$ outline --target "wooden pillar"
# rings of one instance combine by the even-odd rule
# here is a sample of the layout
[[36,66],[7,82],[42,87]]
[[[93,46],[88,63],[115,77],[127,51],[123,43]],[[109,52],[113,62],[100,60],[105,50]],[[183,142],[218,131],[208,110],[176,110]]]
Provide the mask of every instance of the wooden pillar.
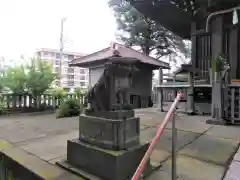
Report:
[[[213,18],[210,23],[211,26],[210,31],[212,35],[211,36],[211,42],[212,54],[212,58],[216,58],[220,53],[223,53],[223,17],[221,16],[217,16]],[[222,84],[220,76],[220,73],[214,73],[213,71],[212,76],[213,80],[212,81],[212,117],[217,119],[218,120],[222,119],[223,105],[222,100],[223,102],[222,93]]]
[[[193,72],[189,72],[188,75],[188,83],[190,86],[187,90],[187,108],[188,114],[193,114],[197,113],[195,111],[194,92],[194,76]],[[191,50],[192,66],[193,68],[197,68],[197,36],[193,35],[194,36],[191,36],[192,47]],[[197,28],[196,27],[196,22],[192,22],[191,25],[191,31],[192,33],[196,32]]]
[[231,66],[230,73],[230,78],[233,79],[237,79],[237,77],[239,74],[238,63],[239,65],[238,58],[238,40],[239,42],[238,35],[238,29],[236,28],[234,28],[230,30],[229,35],[229,62]]
[[192,115],[196,113],[195,110],[194,94],[194,81],[193,74],[194,73],[190,72],[188,74],[188,83],[190,86],[187,90],[187,108],[188,114],[191,114]]
[[[158,106],[158,109],[162,112],[164,111],[163,106],[163,91],[162,87],[158,87],[160,88],[157,90],[158,95],[157,93],[158,100],[157,102]],[[159,68],[158,85],[159,84],[160,86],[163,82],[163,73],[162,68]]]

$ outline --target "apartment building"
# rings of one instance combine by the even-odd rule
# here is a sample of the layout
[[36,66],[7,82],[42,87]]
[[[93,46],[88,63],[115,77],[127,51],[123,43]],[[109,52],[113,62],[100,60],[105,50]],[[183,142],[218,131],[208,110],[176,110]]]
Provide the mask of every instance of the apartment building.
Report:
[[42,49],[37,50],[36,54],[38,58],[39,58],[48,62],[52,67],[53,68],[53,72],[55,72],[61,75],[61,78],[57,79],[53,84],[53,85],[64,88],[68,89],[75,88],[87,88],[88,86],[88,78],[89,72],[88,74],[88,69],[77,67],[69,67],[68,63],[74,59],[78,58],[83,56],[83,54],[75,52],[68,52],[64,51],[63,53],[62,60],[62,69],[60,66],[60,50],[42,48]]

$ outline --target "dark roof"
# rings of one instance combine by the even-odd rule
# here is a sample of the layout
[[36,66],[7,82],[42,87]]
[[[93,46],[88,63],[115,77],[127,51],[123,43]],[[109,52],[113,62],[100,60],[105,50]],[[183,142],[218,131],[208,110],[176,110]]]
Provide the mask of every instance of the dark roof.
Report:
[[185,38],[189,37],[190,32],[190,28],[191,14],[185,12],[178,8],[177,8],[175,4],[171,4],[170,1],[166,0],[162,1],[156,1],[155,3],[151,3],[154,1],[148,0],[132,0],[131,3],[135,8],[141,12],[162,25],[169,30],[173,32],[181,37]]
[[115,48],[116,45],[116,49],[112,49],[114,48],[111,46],[108,47],[99,51],[82,57],[77,59],[74,59],[70,64],[70,66],[78,66],[85,67],[94,63],[98,61],[104,60],[108,60],[112,61],[118,58],[112,58],[115,56],[116,50],[118,55],[118,56],[129,60],[130,61],[134,61],[139,60],[141,63],[148,64],[158,67],[163,67],[161,68],[169,69],[169,64],[165,62],[161,61],[149,56],[147,56],[131,48],[129,48],[123,45],[115,43],[113,43]]
[[181,67],[181,69],[180,67],[177,71],[173,72],[176,74],[183,73],[191,72],[196,73],[200,72],[199,69],[193,67],[191,63],[191,62],[187,64],[182,64]]
[[[142,13],[146,15],[177,35],[183,38],[190,38],[190,34],[191,24],[192,21],[202,20],[206,19],[208,13],[214,12],[220,10],[230,8],[240,4],[240,0],[212,0],[212,6],[208,7],[208,0],[185,0],[185,4],[183,0],[176,1],[170,0],[129,0],[132,5],[138,10]],[[189,10],[189,4],[193,4]],[[194,13],[194,18],[193,16]]]

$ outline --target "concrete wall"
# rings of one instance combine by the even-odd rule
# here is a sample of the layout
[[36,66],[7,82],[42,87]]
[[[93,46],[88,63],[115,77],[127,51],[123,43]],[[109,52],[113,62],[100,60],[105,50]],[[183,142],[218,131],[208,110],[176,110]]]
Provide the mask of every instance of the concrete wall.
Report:
[[89,69],[89,83],[90,87],[94,86],[97,82],[103,73],[104,71],[104,66],[100,66],[96,67],[93,67]]
[[31,171],[25,167],[21,165],[14,160],[4,154],[5,153],[0,152],[0,156],[1,160],[0,165],[0,179],[3,180],[13,180],[17,179],[28,180],[42,180],[42,178]]
[[8,142],[3,139],[0,139],[0,180],[56,180],[64,180],[68,179],[75,180],[79,180],[79,177],[78,177],[71,173],[55,165],[49,163],[41,159],[35,155],[31,154],[15,145]]

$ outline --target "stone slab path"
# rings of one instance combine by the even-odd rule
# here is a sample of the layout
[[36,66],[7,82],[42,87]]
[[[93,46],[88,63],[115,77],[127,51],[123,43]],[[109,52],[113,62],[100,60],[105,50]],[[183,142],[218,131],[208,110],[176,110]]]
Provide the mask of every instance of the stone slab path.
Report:
[[[188,116],[181,114],[177,114],[176,125],[178,130],[177,143],[178,156],[177,157],[177,166],[178,178],[182,180],[222,180],[226,174],[225,180],[236,180],[240,179],[240,175],[236,171],[240,172],[240,150],[238,150],[240,141],[240,127],[229,126],[225,126],[206,124],[206,120],[211,118],[207,116]],[[43,115],[41,116],[24,116],[0,117],[0,137],[18,147],[40,158],[49,163],[53,164],[65,158],[66,154],[67,139],[75,139],[78,135],[78,117],[59,119],[55,119],[55,115]],[[148,177],[149,180],[171,180],[171,123],[169,123],[155,149],[151,157],[151,160],[162,164],[161,168]],[[141,141],[150,141],[154,136],[157,129],[157,125],[163,121],[165,113],[161,113],[151,107],[147,109],[140,109],[136,110],[136,114],[141,118]]]
[[224,179],[225,180],[240,180],[240,148],[239,148],[233,159],[233,160],[230,165],[228,170],[227,171],[226,175]]

